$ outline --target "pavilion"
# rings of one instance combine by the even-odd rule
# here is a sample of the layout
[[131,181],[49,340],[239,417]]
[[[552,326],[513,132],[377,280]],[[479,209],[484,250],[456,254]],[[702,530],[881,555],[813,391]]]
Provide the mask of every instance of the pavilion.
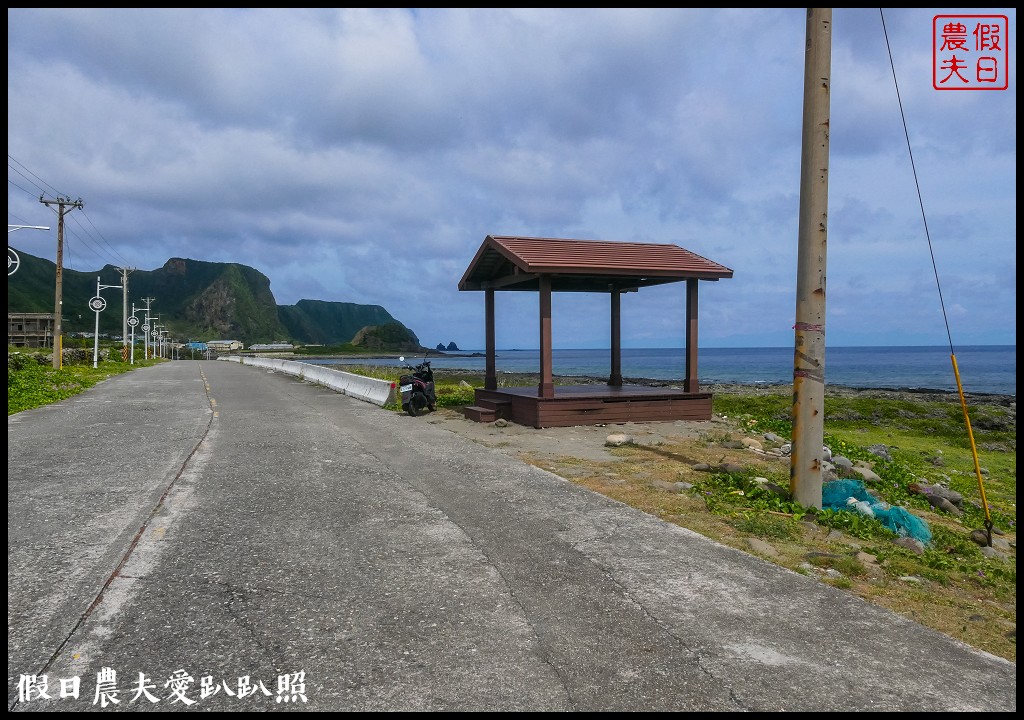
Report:
[[[484,387],[475,390],[474,405],[464,409],[466,417],[485,423],[500,418],[536,428],[659,420],[709,420],[712,413],[712,393],[700,393],[697,373],[698,303],[698,281],[732,278],[732,270],[676,245],[588,240],[487,235],[458,285],[459,290],[485,292],[486,366]],[[685,366],[680,387],[652,387],[623,384],[621,369],[620,295],[643,287],[686,281]],[[551,292],[609,293],[611,334],[610,369],[607,385],[554,385],[552,370]],[[495,328],[495,291],[533,291],[539,293],[540,377],[537,387],[497,387]]]

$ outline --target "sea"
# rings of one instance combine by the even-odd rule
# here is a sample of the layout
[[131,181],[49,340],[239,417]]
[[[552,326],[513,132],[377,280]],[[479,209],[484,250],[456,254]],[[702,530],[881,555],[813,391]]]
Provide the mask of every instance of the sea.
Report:
[[[944,346],[826,347],[825,376],[827,385],[861,388],[958,391],[952,360],[954,354],[963,390],[967,393],[1016,395],[1016,345],[984,345],[956,348],[954,352]],[[764,347],[760,348],[699,348],[696,374],[700,384],[790,385],[793,377],[794,351],[793,347]],[[684,374],[685,353],[683,348],[623,348],[621,352],[622,375],[626,380],[681,380]],[[553,375],[607,377],[610,367],[610,351],[606,349],[553,349],[552,354]],[[461,350],[456,352],[431,351],[426,355],[437,375],[448,369],[459,369],[483,373],[485,368],[484,350]],[[496,353],[497,373],[539,373],[539,351],[535,349],[499,349]],[[401,367],[398,359],[394,356],[303,360],[314,364],[335,365],[350,364]],[[423,355],[406,358],[411,362],[423,359]]]

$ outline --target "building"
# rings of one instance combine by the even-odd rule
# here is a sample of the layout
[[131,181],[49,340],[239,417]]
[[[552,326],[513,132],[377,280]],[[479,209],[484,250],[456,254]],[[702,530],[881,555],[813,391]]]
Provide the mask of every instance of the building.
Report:
[[53,346],[54,320],[54,313],[8,313],[8,345],[18,347],[29,347],[36,348]]
[[244,349],[244,345],[240,341],[232,340],[211,340],[206,343],[208,350],[215,352],[226,352],[239,351]]

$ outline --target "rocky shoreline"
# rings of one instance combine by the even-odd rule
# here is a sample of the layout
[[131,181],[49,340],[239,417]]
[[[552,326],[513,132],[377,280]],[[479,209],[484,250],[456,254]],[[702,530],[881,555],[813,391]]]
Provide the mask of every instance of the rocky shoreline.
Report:
[[[836,385],[826,385],[826,395],[837,397],[871,397],[883,399],[929,402],[950,402],[959,404],[959,394],[953,391],[923,388],[865,388]],[[709,383],[700,385],[700,391],[725,394],[763,395],[792,394],[792,384],[750,383]],[[1016,395],[965,392],[964,396],[968,405],[984,404],[1015,408]],[[499,372],[499,384],[510,385],[527,385],[539,383],[539,373]],[[553,377],[557,384],[605,384],[608,377],[588,376],[557,376]],[[624,384],[651,387],[679,387],[679,381],[624,377]],[[435,371],[440,381],[446,373],[469,376],[482,375],[482,371],[454,368]],[[445,357],[480,357],[482,353],[445,353]],[[397,361],[401,353],[386,353],[377,357],[388,357]],[[339,355],[338,357],[361,357],[358,355]],[[304,359],[293,355],[291,359]]]
[[[835,385],[827,385],[826,396],[845,397],[860,397],[927,402],[960,402],[958,393],[937,389],[899,388],[863,388]],[[700,385],[701,392],[746,395],[775,395],[792,393],[792,384],[777,384],[709,383]],[[985,404],[1015,407],[1016,395],[984,393],[965,393],[964,397],[968,404]],[[500,373],[499,380],[509,384],[526,385],[539,383],[539,373]],[[605,384],[608,378],[591,376],[555,376],[556,384]],[[623,378],[624,384],[651,387],[679,387],[680,382],[639,378]]]

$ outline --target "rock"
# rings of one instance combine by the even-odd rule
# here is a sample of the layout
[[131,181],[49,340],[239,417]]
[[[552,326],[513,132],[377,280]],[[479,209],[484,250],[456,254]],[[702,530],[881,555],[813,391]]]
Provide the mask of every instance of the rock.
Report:
[[858,475],[866,482],[881,482],[881,478],[869,468],[857,466],[850,470]]
[[876,444],[868,447],[865,449],[870,453],[879,457],[886,461],[891,461],[892,459],[886,446],[881,444]]
[[923,543],[913,538],[907,537],[900,537],[893,540],[893,544],[909,549],[917,555],[923,555],[925,549]]
[[[1010,542],[1005,538],[993,535],[990,547],[1004,553],[1009,553],[1012,549]],[[976,541],[984,548],[988,547],[987,541],[984,537],[980,537]],[[974,531],[984,535],[984,530]],[[972,540],[974,538],[972,532]]]
[[970,535],[970,539],[977,544],[984,547],[988,546],[989,540],[988,533],[982,529],[976,529],[971,531]]
[[695,463],[690,467],[695,471],[703,471],[701,472],[711,471],[712,469],[711,465],[704,463]]
[[762,444],[756,439],[747,437],[743,437],[740,441],[743,446],[757,451],[763,450]]
[[956,516],[962,516],[963,512],[956,506],[946,498],[928,493],[923,494],[932,506],[938,509]]
[[826,537],[827,541],[838,543],[842,543],[846,542],[846,538],[845,534],[840,531],[835,529],[831,529]]
[[981,553],[987,558],[992,559],[1006,559],[1007,556],[994,547],[984,546],[980,548]]
[[849,470],[853,468],[853,464],[851,460],[841,455],[836,455],[831,458],[831,462],[836,468],[840,468],[843,470]]
[[908,485],[908,491],[917,493],[930,497],[943,498],[959,508],[963,505],[963,496],[958,492],[945,487],[941,485],[930,485],[915,482]]
[[727,473],[739,473],[745,470],[744,466],[740,464],[731,462],[725,462],[719,466],[719,471]]
[[877,557],[871,554],[867,553],[863,551],[858,551],[855,556],[858,561],[865,565],[877,565]]
[[635,443],[634,439],[632,436],[622,433],[613,433],[606,437],[605,445],[611,447],[618,447]]
[[789,490],[771,482],[768,482],[763,486],[777,496],[787,501],[791,499]]
[[779,558],[780,554],[772,545],[756,537],[751,537],[746,539],[748,544],[754,552],[772,558]]

